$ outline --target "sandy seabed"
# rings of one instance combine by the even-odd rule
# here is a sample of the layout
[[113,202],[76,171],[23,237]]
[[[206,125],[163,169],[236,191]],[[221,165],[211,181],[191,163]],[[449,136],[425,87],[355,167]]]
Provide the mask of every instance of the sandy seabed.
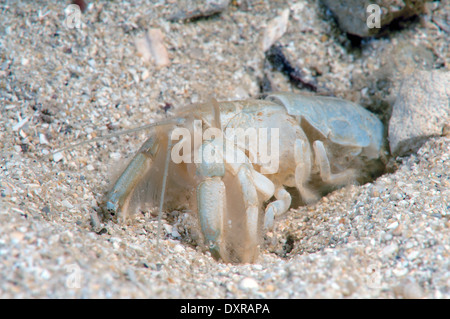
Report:
[[[112,179],[145,139],[146,131],[81,146],[66,152],[57,160],[41,156],[76,141],[142,125],[163,118],[175,108],[213,96],[220,100],[239,99],[259,96],[261,78],[268,76],[274,90],[297,91],[282,74],[267,67],[261,45],[261,37],[268,22],[286,8],[291,8],[288,30],[280,40],[287,56],[303,73],[307,79],[316,79],[319,90],[358,102],[385,117],[382,107],[388,103],[399,73],[391,73],[391,83],[374,92],[375,77],[385,76],[384,61],[388,52],[401,52],[403,47],[433,48],[434,62],[449,67],[448,35],[433,24],[430,14],[387,37],[363,42],[359,49],[350,50],[351,43],[317,1],[248,1],[246,6],[232,5],[219,15],[189,22],[169,22],[166,18],[178,10],[175,0],[153,4],[148,1],[99,1],[91,4],[83,14],[81,28],[68,28],[65,22],[64,1],[10,1],[0,5],[0,111],[0,191],[0,298],[373,298],[450,298],[450,292],[450,177],[450,145],[448,137],[435,137],[426,142],[416,154],[398,159],[398,169],[366,185],[345,187],[328,195],[312,206],[293,209],[266,234],[258,263],[234,265],[217,262],[208,254],[167,233],[156,248],[157,221],[148,212],[125,224],[106,221],[101,235],[92,231],[91,214],[102,198]],[[150,26],[162,30],[171,65],[158,68],[136,55],[135,38],[143,34]],[[176,227],[165,220],[165,233]],[[386,104],[373,102],[385,99]]]

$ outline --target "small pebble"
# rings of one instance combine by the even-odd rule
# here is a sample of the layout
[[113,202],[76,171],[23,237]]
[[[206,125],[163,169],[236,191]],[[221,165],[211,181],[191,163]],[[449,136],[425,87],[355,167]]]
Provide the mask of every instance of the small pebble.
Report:
[[39,136],[39,143],[44,145],[48,145],[49,143],[47,138],[45,134],[40,133]]
[[121,158],[122,156],[120,152],[112,152],[111,151],[110,156],[112,159],[116,159],[117,160]]
[[262,48],[264,52],[268,50],[277,40],[281,38],[286,31],[289,17],[289,9],[285,9],[280,15],[270,21],[267,26],[264,32],[262,44]]
[[406,299],[418,299],[423,298],[423,290],[421,286],[414,282],[409,282],[411,283],[406,284],[403,290],[404,290],[403,294]]
[[177,238],[181,237],[181,236],[178,231],[176,227],[173,227],[171,234],[172,237]]
[[419,258],[420,252],[416,250],[415,250],[411,252],[406,255],[406,259],[410,260],[408,261],[412,261],[415,260],[418,256]]
[[181,253],[185,252],[185,248],[179,244],[178,244],[176,245],[175,245],[174,249],[173,249],[175,253]]
[[403,277],[407,275],[409,271],[408,268],[402,267],[398,268],[396,268],[392,270],[392,272],[395,276],[399,277]]
[[61,204],[67,208],[71,209],[75,207],[66,199],[64,200],[63,200]]
[[382,250],[382,255],[385,257],[389,257],[387,258],[393,257],[393,256],[398,250],[398,245],[395,243],[394,243],[387,246]]
[[58,162],[64,158],[61,152],[59,152],[54,154],[53,155],[53,160],[54,162]]
[[396,221],[397,222],[394,222],[388,225],[387,228],[387,229],[392,230],[396,229],[399,225],[400,224]]
[[16,232],[11,233],[10,235],[11,241],[15,244],[16,244],[22,241],[25,235],[23,234],[25,233],[14,231]]
[[392,235],[394,236],[398,236],[402,235],[403,231],[403,227],[401,223],[400,225],[399,225],[392,231]]
[[45,280],[51,279],[50,278],[51,276],[49,272],[45,269],[41,272],[40,277]]
[[259,287],[258,283],[253,278],[247,277],[248,278],[244,278],[239,284],[239,288],[243,290],[257,290]]
[[406,279],[398,286],[394,288],[394,291],[397,296],[402,297],[406,299],[420,299],[424,297],[424,293],[423,289],[419,284],[414,281]]
[[173,229],[173,226],[168,224],[163,224],[163,228],[164,228],[167,234],[171,234]]

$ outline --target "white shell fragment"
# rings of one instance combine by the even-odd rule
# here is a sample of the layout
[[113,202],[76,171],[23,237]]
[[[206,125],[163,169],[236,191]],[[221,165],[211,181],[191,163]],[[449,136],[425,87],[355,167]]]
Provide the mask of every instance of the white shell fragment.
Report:
[[48,145],[49,143],[47,138],[45,134],[40,133],[39,136],[39,143],[41,144]]
[[255,279],[248,277],[246,278],[244,278],[239,284],[239,288],[241,288],[243,290],[257,290],[259,287],[259,285]]
[[14,125],[12,129],[14,130],[12,131],[17,131],[23,127],[28,121],[30,119],[26,118],[23,118],[25,119],[20,118],[20,115],[19,118],[18,123]]
[[63,159],[63,156],[61,152],[60,152],[53,154],[53,160],[54,162],[58,162]]
[[156,66],[161,67],[170,65],[170,61],[168,53],[163,41],[164,36],[161,30],[156,28],[150,28],[143,37],[136,38],[135,43],[138,53],[142,58],[145,62],[154,63]]
[[270,21],[267,26],[264,32],[262,46],[264,52],[268,50],[277,40],[281,38],[286,31],[288,23],[289,15],[289,9],[285,9],[280,15]]

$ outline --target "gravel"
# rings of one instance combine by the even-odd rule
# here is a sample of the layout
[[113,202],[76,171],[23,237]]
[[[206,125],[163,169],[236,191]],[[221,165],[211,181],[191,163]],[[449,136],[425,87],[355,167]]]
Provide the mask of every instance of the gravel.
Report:
[[[162,119],[175,108],[213,96],[220,100],[253,97],[259,95],[259,82],[266,75],[274,90],[297,91],[285,76],[265,65],[261,42],[267,24],[285,9],[290,8],[289,28],[279,41],[288,57],[307,79],[315,78],[319,93],[330,93],[364,104],[385,120],[396,86],[372,81],[383,68],[380,52],[387,52],[400,43],[427,48],[433,53],[431,67],[449,71],[448,33],[432,21],[444,21],[445,2],[435,2],[419,23],[411,24],[387,38],[371,39],[356,50],[317,1],[284,1],[274,4],[262,1],[232,1],[228,9],[211,17],[171,23],[166,19],[180,11],[175,0],[151,4],[147,1],[101,1],[89,3],[82,17],[81,28],[71,28],[65,16],[66,3],[59,1],[11,1],[1,4],[0,77],[0,298],[450,298],[450,208],[450,145],[448,136],[430,138],[414,155],[391,160],[391,171],[371,183],[349,186],[331,193],[314,205],[293,209],[275,224],[274,231],[266,234],[259,261],[255,264],[233,265],[219,262],[186,241],[181,228],[164,219],[164,237],[157,246],[157,219],[147,212],[124,224],[95,219],[95,210],[114,177],[144,140],[146,131],[95,142],[49,156],[50,152],[84,139],[98,137]],[[171,64],[165,67],[157,67],[142,60],[135,47],[135,37],[142,37],[149,28],[158,28],[162,32]]]

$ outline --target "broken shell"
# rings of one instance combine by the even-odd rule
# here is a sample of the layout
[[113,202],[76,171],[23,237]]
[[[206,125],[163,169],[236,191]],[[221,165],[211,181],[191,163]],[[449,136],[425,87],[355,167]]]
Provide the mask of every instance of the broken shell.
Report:
[[145,62],[153,62],[156,66],[161,67],[170,65],[170,61],[168,53],[166,48],[163,42],[164,36],[161,30],[156,28],[152,28],[142,37],[135,39],[135,43],[138,53],[142,58]]
[[263,38],[262,47],[264,52],[268,50],[277,40],[281,38],[286,31],[289,17],[289,9],[285,9],[280,15],[270,21],[265,29]]

